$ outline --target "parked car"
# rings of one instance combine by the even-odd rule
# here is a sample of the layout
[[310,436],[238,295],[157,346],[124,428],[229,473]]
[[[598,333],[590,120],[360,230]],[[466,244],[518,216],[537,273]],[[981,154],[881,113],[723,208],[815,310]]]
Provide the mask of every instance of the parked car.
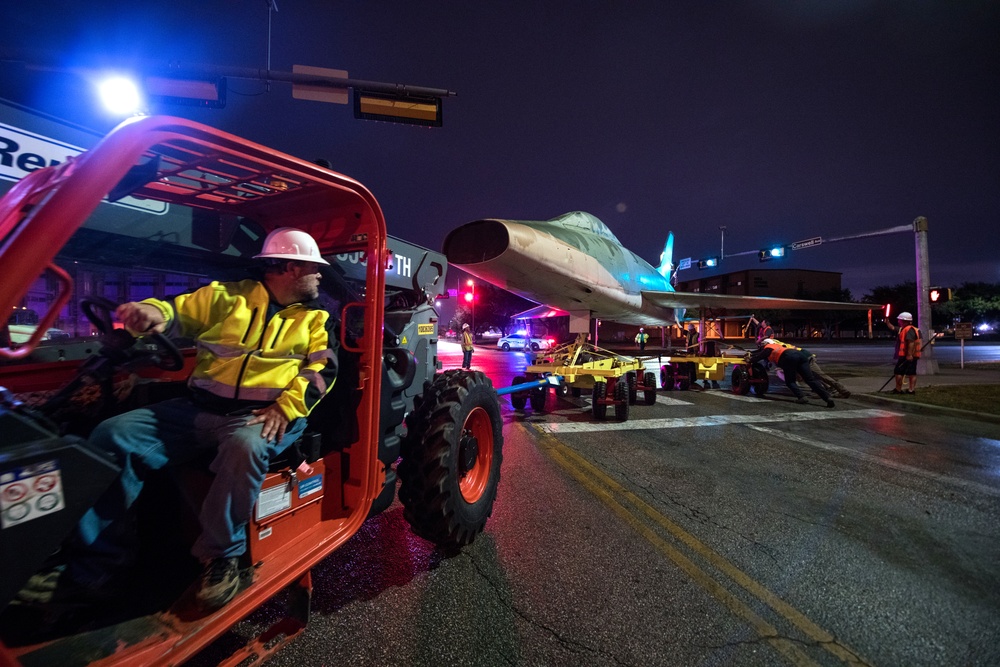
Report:
[[546,350],[554,346],[555,342],[553,338],[530,337],[522,333],[515,333],[502,337],[497,340],[497,347],[502,350],[506,351],[511,350],[530,350],[535,351],[542,350]]

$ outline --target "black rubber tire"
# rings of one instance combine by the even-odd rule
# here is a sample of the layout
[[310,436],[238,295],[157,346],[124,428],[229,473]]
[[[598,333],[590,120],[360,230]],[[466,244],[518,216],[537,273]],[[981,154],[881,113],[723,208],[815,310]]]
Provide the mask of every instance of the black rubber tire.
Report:
[[633,405],[637,402],[638,398],[637,386],[638,384],[637,374],[634,372],[628,372],[625,376],[625,380],[627,384],[628,392],[628,402]]
[[732,393],[744,396],[749,393],[751,385],[750,378],[745,365],[740,364],[736,364],[733,368],[731,376],[731,389]]
[[545,411],[545,405],[548,392],[548,386],[542,386],[535,389],[530,390],[529,397],[530,403],[533,411],[542,415]]
[[447,550],[455,550],[472,542],[483,529],[492,512],[501,474],[503,435],[499,402],[490,379],[483,372],[454,369],[437,376],[425,391],[420,406],[407,417],[407,443],[397,471],[401,480],[399,496],[404,506],[404,516],[416,534]]
[[571,395],[574,397],[581,397],[582,393],[582,390],[578,387],[571,387]]
[[674,368],[668,364],[661,366],[660,377],[660,383],[662,388],[667,391],[673,391],[675,388],[675,375]]
[[614,388],[615,410],[615,416],[617,421],[624,422],[628,420],[630,407],[630,402],[629,398],[631,391],[629,383],[623,379],[619,379]]
[[651,372],[645,372],[643,378],[643,384],[646,388],[644,391],[644,400],[646,405],[653,405],[656,401],[656,381],[655,374]]
[[751,375],[755,381],[752,386],[753,392],[758,396],[764,396],[769,389],[769,377],[766,368],[761,364],[754,364],[751,369]]
[[538,351],[540,348],[540,346],[536,343],[531,343],[530,348],[533,351]]
[[605,420],[607,409],[607,405],[599,402],[607,397],[607,382],[599,381],[594,383],[592,399],[593,399],[592,408],[595,419],[600,420]]
[[507,343],[503,343],[501,347],[502,350],[505,351],[505,352],[510,350],[511,349],[509,344]]
[[[516,410],[524,410],[528,400],[528,394],[524,391],[518,391],[509,395],[512,407]],[[523,376],[515,376],[512,382],[512,386],[527,382],[527,379]]]

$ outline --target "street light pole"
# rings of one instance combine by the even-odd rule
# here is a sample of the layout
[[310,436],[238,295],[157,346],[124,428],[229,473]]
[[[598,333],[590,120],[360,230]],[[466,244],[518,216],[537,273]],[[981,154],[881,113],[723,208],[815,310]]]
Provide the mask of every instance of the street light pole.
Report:
[[720,261],[724,259],[725,256],[724,251],[724,239],[726,228],[726,226],[720,226],[721,239],[720,244]]
[[[927,218],[920,216],[913,221],[913,229],[915,236],[917,270],[916,275],[917,319],[916,323],[921,335],[921,343],[926,343],[934,337],[929,296],[930,281],[929,274],[929,258],[927,237],[929,224]],[[926,345],[918,361],[917,370],[918,375],[932,375],[937,374],[939,370],[938,363],[933,354],[933,345]]]

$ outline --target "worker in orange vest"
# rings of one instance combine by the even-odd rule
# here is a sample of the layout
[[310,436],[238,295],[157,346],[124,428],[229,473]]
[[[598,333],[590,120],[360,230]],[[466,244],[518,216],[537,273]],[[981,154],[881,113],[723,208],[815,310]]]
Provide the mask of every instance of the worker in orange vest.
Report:
[[[896,362],[894,370],[895,386],[891,393],[896,394],[915,394],[917,362],[921,355],[921,340],[920,331],[912,323],[912,314],[904,311],[897,316],[898,322],[898,327],[887,320],[886,324],[893,331],[897,333],[896,343],[894,351],[894,358]],[[903,386],[904,376],[908,382],[908,389],[904,391]]]
[[471,360],[474,348],[473,341],[473,337],[468,322],[462,325],[461,344],[463,352],[463,357],[462,368],[467,369],[471,369]]
[[801,375],[810,388],[826,402],[827,407],[834,408],[835,404],[830,395],[823,386],[813,374],[809,366],[810,354],[800,349],[787,347],[772,338],[762,340],[757,351],[747,354],[747,363],[752,364],[759,361],[767,360],[782,369],[786,385],[796,398],[798,403],[802,404],[809,403],[802,391],[797,385],[796,380],[797,375]]

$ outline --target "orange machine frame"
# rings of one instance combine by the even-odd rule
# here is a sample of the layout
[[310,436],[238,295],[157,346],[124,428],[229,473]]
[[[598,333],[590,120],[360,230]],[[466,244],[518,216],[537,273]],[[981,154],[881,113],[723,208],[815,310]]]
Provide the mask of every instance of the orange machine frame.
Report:
[[[168,117],[144,117],[124,122],[91,150],[62,164],[39,170],[17,184],[0,202],[0,253],[5,275],[0,290],[0,312],[7,312],[20,301],[40,272],[53,263],[59,250],[133,166],[158,161],[159,177],[129,195],[210,209],[254,219],[267,230],[286,225],[303,229],[315,237],[323,253],[363,251],[369,259],[387,257],[385,217],[373,195],[356,180],[190,120]],[[362,398],[357,410],[358,438],[342,452],[334,452],[314,464],[323,490],[272,521],[250,525],[254,539],[269,527],[279,533],[265,548],[263,539],[254,547],[255,582],[225,608],[204,617],[177,606],[145,618],[150,631],[137,643],[121,637],[114,652],[94,661],[93,665],[177,664],[192,657],[236,623],[292,584],[307,598],[311,590],[310,569],[358,531],[382,485],[384,472],[377,458],[385,261],[368,261],[363,309],[364,334],[355,344],[360,353],[359,387]],[[0,646],[0,665],[19,665],[22,659],[43,663],[67,650],[56,642],[15,648]],[[247,647],[234,661],[272,652],[285,642],[268,641],[275,636],[284,636],[286,642],[300,632],[305,619],[280,624]],[[29,341],[17,354],[24,355],[38,341]],[[349,473],[343,475],[341,460],[350,460]],[[41,329],[55,316],[46,312]],[[266,484],[284,483],[272,476]]]

